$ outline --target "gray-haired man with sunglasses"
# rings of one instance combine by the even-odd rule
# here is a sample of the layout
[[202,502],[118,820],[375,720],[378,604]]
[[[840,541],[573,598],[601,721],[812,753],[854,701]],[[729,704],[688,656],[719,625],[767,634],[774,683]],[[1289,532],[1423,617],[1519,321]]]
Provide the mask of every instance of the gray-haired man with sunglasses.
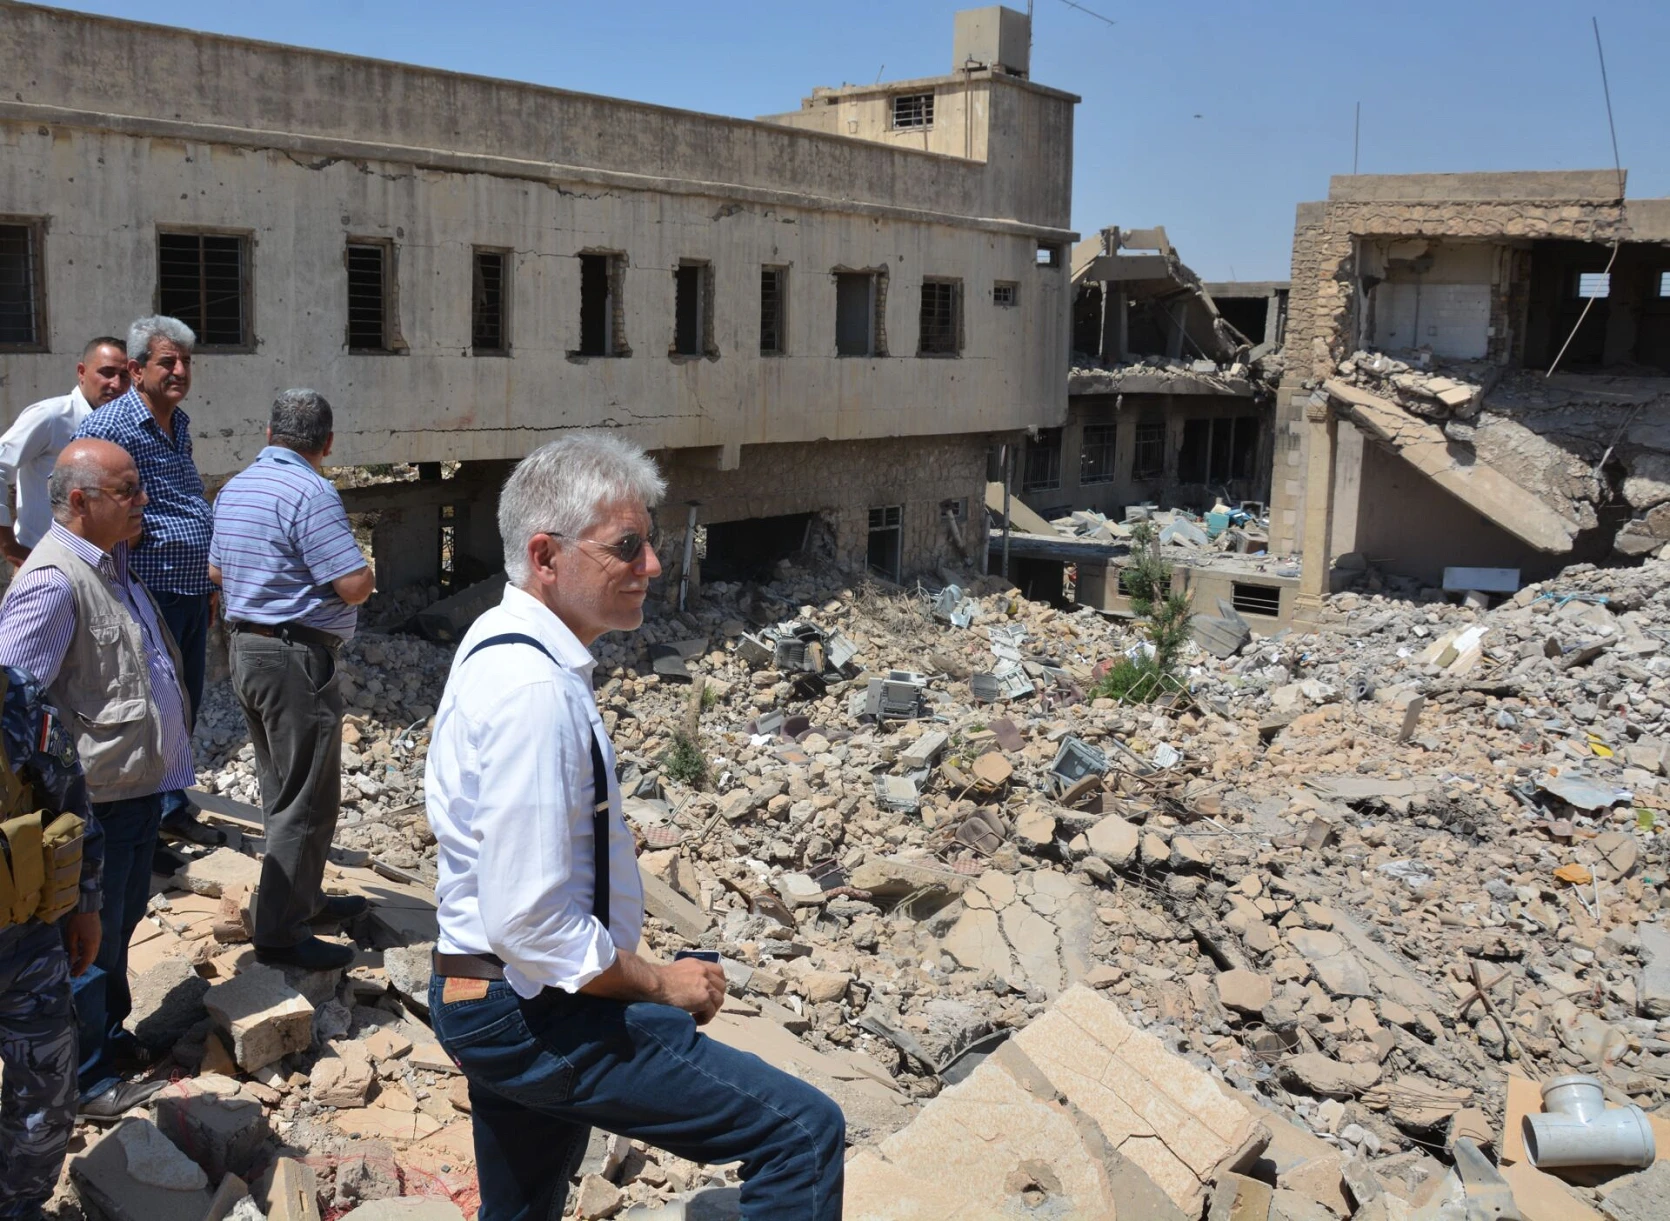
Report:
[[505,485],[498,514],[509,580],[502,604],[481,616],[460,645],[441,703],[427,761],[427,813],[439,846],[438,939],[429,998],[433,1029],[468,1078],[481,1196],[480,1221],[558,1216],[592,1126],[647,1142],[701,1163],[742,1162],[744,1218],[831,1221],[841,1216],[844,1124],[839,1108],[815,1088],[698,1032],[724,1002],[725,980],[719,965],[689,958],[665,966],[637,954],[644,909],[632,838],[621,816],[614,758],[593,697],[591,644],[604,633],[638,628],[650,581],[659,574],[650,513],[665,485],[644,451],[613,434],[591,432],[554,441],[524,459]]

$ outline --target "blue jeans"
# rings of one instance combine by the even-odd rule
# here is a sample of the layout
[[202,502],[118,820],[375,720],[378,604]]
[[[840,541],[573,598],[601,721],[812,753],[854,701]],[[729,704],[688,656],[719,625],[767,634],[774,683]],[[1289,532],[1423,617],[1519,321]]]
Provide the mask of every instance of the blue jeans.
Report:
[[98,1095],[120,1080],[112,1062],[116,1052],[135,1038],[122,1027],[132,1008],[127,966],[129,944],[148,901],[152,861],[161,815],[161,795],[153,795],[106,803],[94,803],[92,808],[104,831],[103,906],[100,913],[101,943],[94,963],[71,983],[78,1030],[80,1057],[78,1080],[83,1102]]
[[490,983],[481,999],[443,1001],[445,978],[434,976],[429,995],[432,1024],[438,1038],[468,1078],[481,1199],[478,1221],[543,1221],[561,1216],[571,1176],[585,1152],[591,1126],[639,1140],[698,1163],[742,1162],[741,1207],[748,1221],[838,1221],[842,1214],[844,1118],[836,1104],[814,1087],[698,1032],[692,1016],[677,1008],[649,1003],[626,1003],[548,988],[524,1001],[504,981]]
[[[201,705],[205,681],[207,641],[210,627],[209,596],[167,593],[153,590],[152,595],[180,651],[183,669],[180,676],[189,698],[188,732],[194,728],[198,710]],[[164,820],[172,822],[182,817],[190,804],[184,791],[174,790],[162,794]]]

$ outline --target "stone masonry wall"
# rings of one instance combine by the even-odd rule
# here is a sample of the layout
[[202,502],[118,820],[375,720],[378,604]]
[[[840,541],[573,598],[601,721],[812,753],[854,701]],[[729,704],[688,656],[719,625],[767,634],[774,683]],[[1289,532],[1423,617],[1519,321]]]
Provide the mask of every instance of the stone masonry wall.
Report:
[[[1271,547],[1274,554],[1298,553],[1304,520],[1305,424],[1304,405],[1311,392],[1350,349],[1355,274],[1354,257],[1356,239],[1366,237],[1558,239],[1609,242],[1626,226],[1619,201],[1599,199],[1457,199],[1456,198],[1336,199],[1299,205],[1292,260],[1292,279],[1286,349],[1288,369],[1278,393],[1272,499]],[[1431,184],[1409,194],[1447,190],[1446,176],[1429,176]]]
[[947,500],[964,501],[963,539],[976,561],[982,544],[987,454],[993,438],[987,434],[961,434],[935,437],[743,447],[739,469],[727,471],[704,468],[691,450],[657,454],[669,483],[660,519],[667,540],[663,549],[669,572],[681,560],[687,501],[700,501],[699,525],[808,512],[818,513],[833,530],[838,562],[862,571],[868,548],[868,513],[872,507],[901,506],[903,570],[905,574],[963,560],[944,524],[940,505]]

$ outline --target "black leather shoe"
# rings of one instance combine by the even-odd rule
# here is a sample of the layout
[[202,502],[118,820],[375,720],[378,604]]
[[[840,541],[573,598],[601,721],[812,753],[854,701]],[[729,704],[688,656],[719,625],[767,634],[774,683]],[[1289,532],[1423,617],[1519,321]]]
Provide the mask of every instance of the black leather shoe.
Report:
[[146,1102],[169,1083],[165,1080],[135,1082],[119,1082],[104,1092],[81,1104],[77,1111],[80,1118],[98,1121],[109,1121],[117,1119],[129,1110]]
[[280,947],[267,947],[257,946],[255,950],[257,961],[268,965],[300,967],[309,970],[325,970],[345,968],[352,962],[356,952],[354,948],[325,941],[316,937],[309,937],[292,946]]
[[314,924],[341,923],[352,920],[366,913],[370,908],[369,900],[362,896],[354,895],[326,895],[324,908],[310,920]]
[[159,843],[154,847],[151,868],[153,875],[166,878],[171,877],[186,864],[186,858]]
[[221,846],[227,842],[226,833],[221,829],[210,826],[196,818],[192,811],[186,810],[163,820],[160,826],[160,834],[165,837],[207,847]]

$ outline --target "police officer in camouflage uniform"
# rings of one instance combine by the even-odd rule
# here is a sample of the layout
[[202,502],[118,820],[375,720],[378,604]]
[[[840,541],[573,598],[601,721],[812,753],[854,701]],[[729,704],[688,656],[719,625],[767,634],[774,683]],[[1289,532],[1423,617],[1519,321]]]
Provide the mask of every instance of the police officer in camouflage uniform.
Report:
[[6,762],[33,799],[52,812],[71,812],[85,821],[78,901],[74,912],[55,923],[44,923],[37,917],[0,929],[0,1061],[4,1067],[0,1104],[0,1221],[36,1220],[56,1186],[76,1117],[78,1057],[70,978],[85,971],[99,950],[103,834],[91,812],[73,735],[61,723],[33,679],[20,669],[0,668],[4,690],[0,727]]

